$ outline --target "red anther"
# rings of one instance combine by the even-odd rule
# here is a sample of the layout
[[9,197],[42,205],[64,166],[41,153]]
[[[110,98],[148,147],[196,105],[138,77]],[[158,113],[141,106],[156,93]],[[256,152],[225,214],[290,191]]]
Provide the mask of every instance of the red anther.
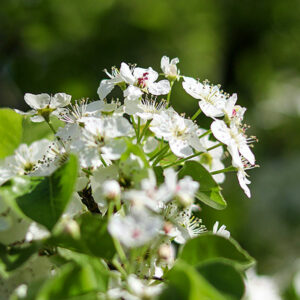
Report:
[[147,75],[150,73],[147,72],[143,73],[143,77],[147,76]]
[[232,114],[234,116],[236,116],[236,112],[237,113],[235,109],[233,109]]

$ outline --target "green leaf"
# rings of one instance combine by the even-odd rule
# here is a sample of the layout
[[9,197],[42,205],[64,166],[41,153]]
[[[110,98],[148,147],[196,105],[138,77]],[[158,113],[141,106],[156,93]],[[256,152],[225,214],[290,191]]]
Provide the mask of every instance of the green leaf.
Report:
[[227,261],[233,263],[239,269],[244,269],[248,268],[254,264],[254,259],[244,250],[240,246],[233,238],[228,239],[224,237],[210,233],[204,233],[195,238],[188,241],[183,248],[179,256],[181,259],[194,266],[211,261]]
[[206,300],[225,300],[230,299],[224,296],[216,289],[193,267],[182,261],[178,260],[175,265],[167,274],[167,278],[169,283],[166,289],[162,293],[159,297],[159,299],[164,300],[184,300],[193,300],[197,299]]
[[179,172],[178,176],[180,179],[186,176],[191,176],[195,181],[199,182],[200,186],[198,191],[196,194],[196,198],[209,206],[219,210],[226,208],[227,204],[221,193],[221,188],[215,181],[212,176],[199,162],[193,161],[186,161],[183,167]]
[[[30,144],[36,141],[44,138],[49,139],[53,139],[54,135],[53,133],[46,122],[40,122],[36,123],[31,121],[30,118],[27,117],[23,118],[23,128],[22,143]],[[51,123],[55,130],[57,130],[59,126],[60,127],[64,127],[64,123],[53,116],[51,119]]]
[[14,199],[20,211],[25,215],[38,223],[43,225],[50,230],[52,230],[64,211],[72,196],[76,182],[77,176],[77,160],[75,156],[71,155],[68,161],[50,176],[46,177],[28,177],[30,176],[17,177],[7,182],[0,190],[1,195],[5,198],[10,200]]
[[76,222],[78,223],[80,230],[80,236],[77,238],[60,229],[58,232],[54,232],[54,235],[48,241],[49,244],[53,245],[94,256],[103,258],[110,259],[114,256],[115,252],[113,241],[107,230],[107,222],[100,216],[87,213],[76,218]]
[[145,167],[149,167],[149,163],[147,158],[141,145],[137,144],[133,144],[129,139],[125,139],[127,145],[127,149],[126,150],[121,156],[120,160],[123,161],[127,160],[129,158],[130,154],[133,154],[139,157],[143,162],[145,166]]
[[17,148],[21,141],[22,133],[22,116],[18,114],[14,111],[10,109],[0,109],[0,141],[1,139],[0,148],[0,159],[12,154],[16,148]]
[[83,263],[78,264],[74,262],[70,262],[61,268],[55,276],[41,283],[39,288],[33,284],[33,289],[29,288],[30,297],[24,299],[52,300],[53,299],[97,299],[97,293],[106,291],[108,284],[108,274],[104,269],[103,273],[101,270],[93,268],[93,264]]
[[159,185],[163,183],[164,181],[163,168],[160,166],[157,166],[153,167],[153,168],[156,178],[157,184]]
[[9,272],[13,271],[24,263],[36,252],[38,248],[37,244],[33,243],[28,246],[25,247],[11,246],[4,245],[0,243],[0,274],[4,276],[7,276]]
[[220,262],[211,262],[203,264],[197,267],[196,268],[199,273],[212,285],[219,291],[234,300],[241,299],[244,293],[245,289],[244,282],[241,274],[232,264],[224,262],[218,261]]

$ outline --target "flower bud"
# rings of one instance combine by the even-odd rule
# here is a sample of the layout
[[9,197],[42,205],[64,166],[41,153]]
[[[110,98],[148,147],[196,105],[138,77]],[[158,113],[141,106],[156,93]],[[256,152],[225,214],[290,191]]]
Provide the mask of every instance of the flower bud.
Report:
[[103,195],[106,199],[108,201],[113,201],[120,197],[121,191],[120,186],[118,182],[114,180],[108,180],[104,182],[102,186]]
[[158,251],[158,255],[160,259],[161,260],[169,264],[170,262],[171,264],[174,260],[174,250],[171,244],[163,244],[159,247]]
[[67,220],[65,220],[63,226],[63,232],[64,232],[69,235],[70,235],[75,239],[79,239],[80,237],[80,230],[79,226],[77,222],[71,219]]

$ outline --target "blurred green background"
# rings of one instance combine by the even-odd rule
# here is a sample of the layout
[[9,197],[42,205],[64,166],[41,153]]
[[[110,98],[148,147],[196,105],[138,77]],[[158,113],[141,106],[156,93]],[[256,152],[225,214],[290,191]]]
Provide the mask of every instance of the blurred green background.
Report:
[[[246,123],[251,125],[250,133],[256,135],[261,141],[254,147],[260,169],[250,170],[253,198],[247,199],[239,187],[235,175],[228,175],[224,189],[224,194],[228,202],[228,208],[224,211],[217,211],[204,207],[202,215],[204,223],[210,230],[216,219],[225,224],[232,234],[258,261],[258,272],[269,274],[292,272],[300,252],[300,97],[300,0],[266,0],[262,1],[244,0],[211,1],[203,0],[176,1],[172,0],[84,0],[2,0],[0,4],[0,106],[27,110],[23,97],[25,92],[38,93],[45,92],[49,93],[64,92],[73,95],[73,99],[84,97],[97,99],[96,91],[100,81],[105,76],[102,70],[114,65],[118,67],[121,61],[136,63],[142,67],[152,67],[159,70],[161,56],[179,57],[181,74],[209,80],[214,83],[220,83],[228,93],[237,92],[239,96],[239,104],[247,107]],[[181,112],[185,111],[190,115],[197,109],[197,102],[182,91],[178,84],[172,96],[172,104]],[[198,121],[204,126],[209,126],[204,118]]]

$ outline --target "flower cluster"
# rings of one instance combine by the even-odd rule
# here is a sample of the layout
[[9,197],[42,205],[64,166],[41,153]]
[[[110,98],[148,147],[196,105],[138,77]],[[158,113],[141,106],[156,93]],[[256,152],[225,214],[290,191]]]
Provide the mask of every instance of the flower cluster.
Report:
[[[161,74],[150,68],[142,68],[122,62],[120,68],[113,67],[111,73],[105,70],[108,78],[101,81],[98,90],[99,100],[93,101],[85,99],[71,101],[71,96],[61,92],[55,95],[41,94],[25,94],[25,101],[33,109],[27,113],[16,111],[23,115],[30,115],[32,122],[46,122],[54,134],[54,140],[41,139],[30,145],[21,144],[12,156],[7,157],[0,165],[0,185],[17,176],[25,176],[34,178],[51,176],[66,163],[71,155],[76,155],[79,165],[75,190],[73,197],[64,213],[62,223],[71,221],[73,217],[89,211],[106,220],[108,231],[115,244],[117,258],[106,265],[114,275],[109,282],[109,288],[102,296],[111,299],[148,299],[160,293],[164,287],[163,276],[175,263],[178,245],[184,245],[189,241],[208,232],[229,239],[231,235],[224,225],[219,228],[219,221],[209,231],[200,220],[202,202],[214,206],[221,202],[226,204],[221,194],[219,185],[225,181],[225,173],[230,171],[237,172],[238,181],[247,196],[250,197],[249,182],[246,170],[255,166],[255,159],[250,147],[255,138],[247,138],[243,117],[246,109],[236,104],[237,94],[229,95],[221,90],[219,86],[181,75],[177,66],[179,62],[178,57],[171,60],[165,55],[161,60]],[[187,117],[175,111],[171,105],[171,92],[174,84],[181,84],[186,93],[199,101],[199,110],[191,117]],[[41,239],[35,223],[29,229],[27,236],[30,240]],[[201,120],[204,116],[213,120],[209,129],[201,128]],[[116,88],[122,89],[122,99],[111,99],[110,94]],[[59,119],[62,125],[56,130],[52,123],[53,118]],[[229,155],[233,158],[231,164],[226,167]]]

